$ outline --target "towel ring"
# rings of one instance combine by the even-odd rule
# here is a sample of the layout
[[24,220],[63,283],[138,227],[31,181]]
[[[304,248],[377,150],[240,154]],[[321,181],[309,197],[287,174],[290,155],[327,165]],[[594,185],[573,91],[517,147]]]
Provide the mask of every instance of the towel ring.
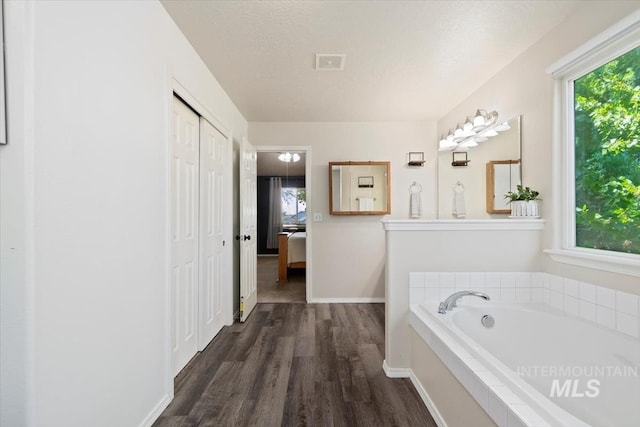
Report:
[[421,193],[422,191],[422,186],[416,182],[414,181],[412,185],[410,185],[409,189],[410,193]]
[[454,189],[454,191],[457,193],[461,193],[465,191],[465,189],[464,185],[460,182],[459,181],[455,184]]

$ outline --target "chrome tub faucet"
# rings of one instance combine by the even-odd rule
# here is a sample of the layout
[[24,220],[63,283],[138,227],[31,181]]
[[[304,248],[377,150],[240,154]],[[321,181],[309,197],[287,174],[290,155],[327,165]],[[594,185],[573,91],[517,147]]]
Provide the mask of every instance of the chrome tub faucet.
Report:
[[446,314],[446,312],[457,306],[456,304],[459,299],[465,296],[475,296],[481,298],[488,301],[491,298],[486,294],[481,292],[473,291],[460,291],[452,294],[439,304],[438,313],[442,314]]

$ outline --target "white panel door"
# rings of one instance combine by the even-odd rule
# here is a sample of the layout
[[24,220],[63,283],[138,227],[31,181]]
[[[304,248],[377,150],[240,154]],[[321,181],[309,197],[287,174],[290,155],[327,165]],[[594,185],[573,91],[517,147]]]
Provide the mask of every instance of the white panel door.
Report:
[[257,304],[257,154],[255,149],[245,138],[242,142],[240,157],[240,233],[237,237],[240,241],[240,294],[241,298],[240,321],[244,322]]
[[202,351],[224,325],[223,294],[224,273],[225,269],[224,260],[225,232],[224,228],[225,194],[225,160],[227,156],[228,145],[227,140],[218,130],[205,119],[200,118],[200,127],[200,250],[201,254],[199,306],[199,342],[198,349]]
[[173,145],[172,174],[172,274],[171,282],[172,290],[172,330],[173,374],[177,374],[197,352],[198,279],[199,273],[198,252],[199,232],[198,228],[199,184],[199,116],[178,99],[174,97],[173,110],[172,140]]

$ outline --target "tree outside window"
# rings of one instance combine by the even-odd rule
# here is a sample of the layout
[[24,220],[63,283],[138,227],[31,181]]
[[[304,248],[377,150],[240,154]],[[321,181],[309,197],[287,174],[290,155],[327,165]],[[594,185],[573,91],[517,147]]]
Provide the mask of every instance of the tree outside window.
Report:
[[640,250],[640,46],[574,81],[575,179],[576,213],[576,246],[580,247],[639,254]]
[[306,192],[305,188],[284,187],[282,190],[282,224],[306,224]]

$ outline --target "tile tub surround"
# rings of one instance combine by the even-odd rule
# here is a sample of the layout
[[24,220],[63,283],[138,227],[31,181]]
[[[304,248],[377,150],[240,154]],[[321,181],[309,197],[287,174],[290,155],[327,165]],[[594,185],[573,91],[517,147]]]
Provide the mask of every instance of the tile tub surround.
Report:
[[[487,356],[487,350],[462,341],[443,324],[431,308],[435,308],[435,303],[431,301],[428,309],[421,305],[413,305],[409,316],[412,329],[422,340],[412,341],[412,346],[427,345],[437,356],[446,368],[499,427],[549,427],[557,425],[565,425],[575,427],[587,427],[585,423],[559,408],[528,397],[527,393],[523,396],[511,375],[502,370],[507,367],[493,368],[487,364],[494,356]],[[415,387],[422,391],[425,402],[432,402],[429,391],[420,383]],[[412,361],[412,371],[420,368],[421,361]],[[435,412],[439,414],[439,410],[435,407]],[[516,377],[515,381],[523,382]],[[442,418],[443,424],[448,421]]]
[[[487,293],[493,302],[510,303],[543,303],[567,313],[618,331],[636,338],[640,338],[640,296],[542,272],[464,272],[460,273],[444,272],[410,272],[409,277],[409,304],[418,304],[436,300],[441,301],[454,292],[462,290],[473,290]],[[464,297],[464,304],[476,304],[483,303],[480,299]]]
[[[468,272],[464,273],[438,272],[411,272],[409,276],[409,303],[412,307],[410,314],[412,328],[438,356],[450,372],[467,390],[491,418],[500,426],[542,426],[549,425],[534,409],[521,401],[491,374],[455,342],[438,336],[416,320],[415,304],[433,307],[434,314],[438,303],[454,292],[462,290],[475,290],[488,293],[495,303],[543,303],[549,307],[631,336],[637,339],[640,326],[640,296],[594,285],[542,272]],[[479,298],[465,297],[460,301],[462,305],[481,305],[486,302]]]

